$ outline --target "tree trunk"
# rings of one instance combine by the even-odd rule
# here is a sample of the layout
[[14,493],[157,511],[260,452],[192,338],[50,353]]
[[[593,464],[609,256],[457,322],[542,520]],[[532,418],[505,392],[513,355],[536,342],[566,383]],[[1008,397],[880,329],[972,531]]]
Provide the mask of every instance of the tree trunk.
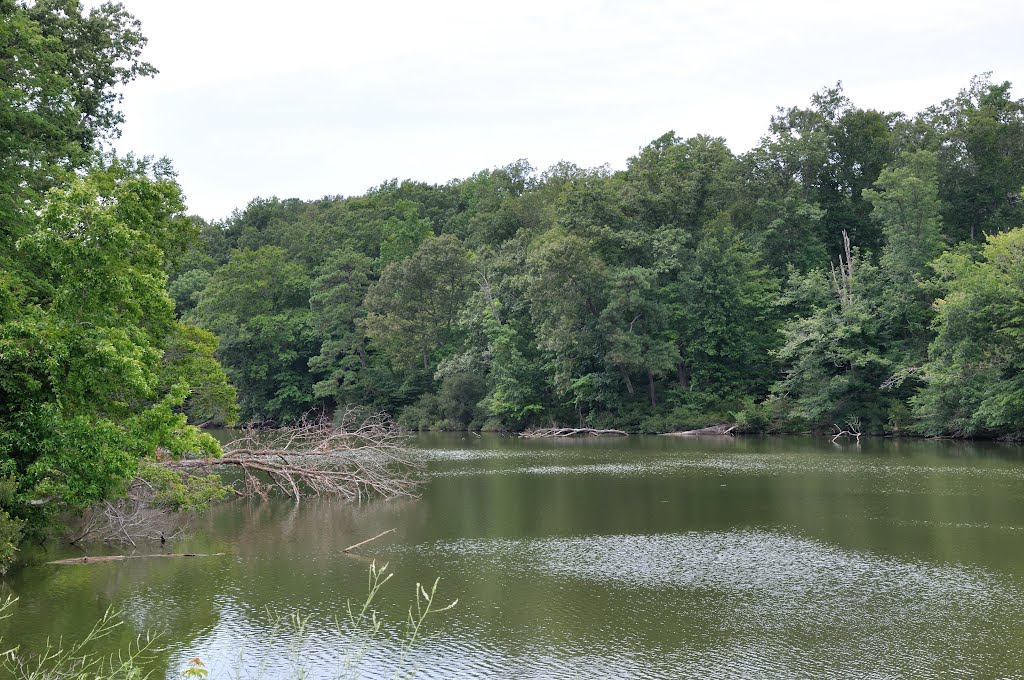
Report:
[[624,380],[629,394],[632,395],[634,394],[634,388],[628,373],[623,366],[619,365],[620,372]]
[[685,361],[681,360],[677,365],[677,374],[679,383],[683,388],[688,389],[689,387],[689,378]]
[[656,410],[657,406],[654,376],[652,371],[648,370],[647,373],[648,377],[648,381],[649,393],[652,410]]

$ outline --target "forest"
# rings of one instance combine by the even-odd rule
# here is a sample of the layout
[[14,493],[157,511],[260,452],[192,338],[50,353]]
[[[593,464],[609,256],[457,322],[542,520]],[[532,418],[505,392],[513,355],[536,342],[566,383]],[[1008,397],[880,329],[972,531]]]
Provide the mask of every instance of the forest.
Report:
[[[409,429],[513,429],[556,424],[662,432],[731,421],[748,432],[821,432],[835,428],[873,434],[1019,437],[1024,419],[1024,203],[1024,100],[1011,98],[1011,85],[981,74],[953,97],[915,115],[858,108],[837,84],[814,94],[806,107],[779,108],[757,147],[736,155],[721,137],[665,133],[628,159],[625,169],[581,168],[567,162],[539,171],[524,160],[442,184],[390,180],[358,196],[304,200],[256,199],[221,222],[200,223],[200,239],[167,270],[177,317],[216,336],[216,354],[238,392],[242,420],[285,423],[308,411],[361,403],[396,414]],[[193,422],[224,421],[208,400],[188,408]]]
[[814,93],[806,105],[779,109],[756,147],[738,155],[718,136],[666,133],[638,150],[622,170],[578,167],[566,161],[542,171],[521,160],[443,184],[388,180],[361,195],[313,200],[258,198],[220,222],[190,216],[170,160],[116,156],[110,149],[122,121],[120,88],[157,70],[141,57],[146,41],[138,22],[116,3],[86,9],[76,0],[0,1],[0,554],[3,565],[23,537],[42,531],[63,514],[118,495],[158,450],[170,456],[218,454],[218,443],[196,426],[253,422],[275,427],[354,404],[394,415],[407,429],[516,429],[563,424],[662,432],[726,422],[748,432],[824,432],[836,428],[874,434],[1020,438],[1024,430],[1024,99],[1013,99],[1010,84],[980,74],[951,98],[915,114],[858,108],[837,85]]

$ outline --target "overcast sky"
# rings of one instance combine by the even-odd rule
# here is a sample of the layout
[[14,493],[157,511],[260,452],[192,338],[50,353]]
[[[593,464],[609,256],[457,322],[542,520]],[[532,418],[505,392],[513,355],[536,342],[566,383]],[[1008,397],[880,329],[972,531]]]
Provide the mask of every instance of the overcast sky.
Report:
[[126,122],[117,151],[171,157],[194,214],[220,219],[257,196],[316,198],[328,194],[356,195],[392,177],[439,182],[524,158],[541,170],[562,159],[587,167],[607,163],[618,169],[643,145],[670,129],[684,136],[702,133],[724,136],[735,153],[757,144],[777,106],[805,105],[812,93],[841,79],[846,92],[859,107],[914,112],[956,94],[977,72],[994,71],[993,79],[1017,82],[1014,97],[1024,97],[1024,2],[862,0],[858,2],[566,1],[561,0],[388,2],[333,0],[254,1],[216,0],[122,0],[141,21],[149,43],[144,56],[162,71],[156,78],[131,84],[125,91]]

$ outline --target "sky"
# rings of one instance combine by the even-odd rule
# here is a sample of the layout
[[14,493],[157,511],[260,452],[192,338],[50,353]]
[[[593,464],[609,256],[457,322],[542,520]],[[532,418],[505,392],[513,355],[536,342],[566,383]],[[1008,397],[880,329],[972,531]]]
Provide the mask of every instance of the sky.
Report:
[[1018,83],[1011,95],[1024,98],[1023,2],[866,0],[843,2],[528,0],[514,2],[297,0],[270,3],[257,0],[121,0],[150,40],[143,56],[162,72],[124,88],[125,122],[116,151],[172,158],[192,213],[219,220],[256,197],[304,198],[359,194],[392,178],[442,182],[526,158],[539,170],[565,159],[586,168],[606,164],[619,169],[643,146],[671,129],[684,138],[701,133],[724,137],[736,154],[757,145],[777,107],[805,106],[813,93],[840,80],[847,95],[860,107],[914,113],[957,94],[975,74],[992,71],[994,80]]

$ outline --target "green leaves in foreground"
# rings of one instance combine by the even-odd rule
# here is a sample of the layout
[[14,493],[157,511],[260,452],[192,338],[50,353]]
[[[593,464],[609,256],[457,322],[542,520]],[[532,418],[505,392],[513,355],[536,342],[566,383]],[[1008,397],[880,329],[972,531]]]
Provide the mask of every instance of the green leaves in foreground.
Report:
[[31,229],[16,244],[19,265],[0,280],[4,316],[0,319],[0,468],[16,482],[16,490],[0,499],[0,508],[15,522],[26,522],[29,529],[38,530],[61,511],[82,508],[119,493],[137,471],[139,462],[162,448],[173,454],[218,455],[220,446],[209,436],[188,425],[184,409],[232,417],[233,395],[212,355],[215,339],[176,321],[165,283],[168,254],[194,235],[194,224],[183,217],[180,189],[166,164],[128,159],[99,166],[51,192]]

